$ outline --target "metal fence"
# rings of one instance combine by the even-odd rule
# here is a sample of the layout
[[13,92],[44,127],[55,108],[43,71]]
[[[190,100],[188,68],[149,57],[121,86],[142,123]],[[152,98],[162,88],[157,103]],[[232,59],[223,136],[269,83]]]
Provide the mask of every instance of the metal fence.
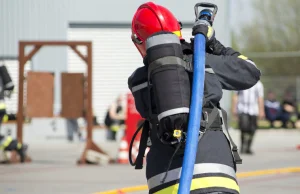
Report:
[[261,80],[264,86],[265,99],[267,96],[268,91],[271,91],[275,93],[277,98],[277,100],[282,101],[285,94],[289,92],[289,94],[290,92],[297,103],[298,104],[300,104],[300,76],[263,76],[262,75]]

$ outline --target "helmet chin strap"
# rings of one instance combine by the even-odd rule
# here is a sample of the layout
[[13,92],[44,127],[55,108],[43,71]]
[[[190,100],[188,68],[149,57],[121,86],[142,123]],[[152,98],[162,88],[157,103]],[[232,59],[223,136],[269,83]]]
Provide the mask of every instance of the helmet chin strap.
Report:
[[143,58],[146,56],[146,53],[142,51],[144,50],[141,49],[142,44],[139,45],[139,44],[134,43],[134,44],[140,53]]

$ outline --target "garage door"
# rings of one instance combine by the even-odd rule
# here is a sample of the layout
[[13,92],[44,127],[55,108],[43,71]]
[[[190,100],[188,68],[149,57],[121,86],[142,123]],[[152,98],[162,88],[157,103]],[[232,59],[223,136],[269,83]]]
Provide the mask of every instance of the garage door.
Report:
[[[75,28],[69,28],[68,33],[68,40],[78,40],[93,41],[93,107],[94,113],[97,117],[100,123],[102,123],[108,106],[114,101],[119,94],[128,92],[127,81],[130,74],[138,67],[143,65],[141,56],[136,49],[131,40],[131,32],[130,28],[94,28]],[[86,66],[77,55],[72,52],[69,48],[68,53],[68,72],[86,72]],[[189,39],[191,32],[190,28],[186,30],[183,30],[183,36]],[[81,52],[86,52],[82,47]]]

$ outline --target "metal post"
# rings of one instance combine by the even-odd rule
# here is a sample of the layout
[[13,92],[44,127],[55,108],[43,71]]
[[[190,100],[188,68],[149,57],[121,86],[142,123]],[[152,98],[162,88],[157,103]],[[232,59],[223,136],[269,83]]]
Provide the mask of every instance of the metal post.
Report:
[[17,123],[17,138],[20,143],[23,143],[23,129],[22,131],[23,125],[24,116],[23,113],[23,98],[24,92],[23,94],[24,87],[23,83],[24,79],[24,66],[26,62],[25,59],[25,46],[23,43],[19,43],[19,79],[18,100],[18,104]]
[[87,141],[92,141],[92,133],[93,127],[92,114],[92,45],[90,42],[87,46],[87,58],[88,72],[87,83],[88,81],[87,96],[87,118]]

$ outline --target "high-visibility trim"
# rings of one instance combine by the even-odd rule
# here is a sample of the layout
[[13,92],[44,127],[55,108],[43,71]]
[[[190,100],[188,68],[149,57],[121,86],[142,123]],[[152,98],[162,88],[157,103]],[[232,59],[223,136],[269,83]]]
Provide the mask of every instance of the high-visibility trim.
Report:
[[[193,176],[198,175],[210,173],[221,173],[229,176],[235,179],[236,179],[236,175],[235,170],[231,167],[226,165],[214,163],[201,163],[199,164],[195,164],[194,167]],[[165,172],[154,176],[149,179],[148,180],[148,185],[149,189],[151,189],[158,186],[162,184],[161,181],[165,174]],[[168,175],[165,180],[164,183],[166,183],[180,179],[181,173],[181,168],[178,168],[168,171]]]
[[246,60],[247,62],[255,66],[256,68],[256,65],[253,61],[249,60]]
[[239,55],[238,58],[245,60],[249,60],[247,59],[249,58],[243,55]]
[[167,56],[165,57],[164,57],[157,59],[149,64],[149,66],[148,71],[150,72],[152,71],[159,66],[168,65],[180,65],[184,67],[186,67],[186,62],[182,59],[178,57],[174,56]]
[[12,82],[8,82],[5,86],[5,88],[9,88],[14,86],[14,83]]
[[22,144],[18,142],[17,144],[17,148],[19,151],[22,147]]
[[168,34],[160,34],[153,36],[149,37],[146,41],[146,48],[147,50],[152,47],[159,45],[166,44],[177,44],[181,45],[180,40],[178,36],[172,33]]
[[211,68],[205,68],[205,72],[212,74],[215,74],[214,70]]
[[173,33],[179,37],[181,37],[182,36],[181,31],[175,31],[171,32]]
[[248,59],[249,58],[243,55],[239,55],[238,58],[242,59],[251,64],[255,66],[256,67],[257,67],[256,64],[252,61]]
[[133,87],[132,86],[132,91],[133,93],[137,91],[147,87],[148,85],[147,81],[146,83],[145,81],[144,83],[137,85]]
[[0,144],[0,149],[4,149],[9,146],[9,145],[12,141],[13,140],[12,137],[9,136],[7,137],[6,138],[3,142],[3,143]]
[[[202,178],[199,178],[193,179],[191,183],[191,187],[190,191],[201,189],[214,188],[224,188],[237,191],[239,194],[240,190],[238,184],[233,180],[229,178],[223,177],[206,177]],[[177,184],[173,185],[161,190],[154,193],[155,194],[177,194],[178,192],[179,186],[178,182]]]
[[6,109],[6,104],[5,103],[0,101],[0,110]]
[[166,111],[163,112],[158,115],[158,120],[160,120],[165,117],[176,114],[185,113],[189,113],[189,108],[185,107],[180,107],[182,108],[177,108]]
[[256,67],[257,67],[256,64],[252,61],[248,59],[249,58],[243,55],[239,55],[238,58],[242,59],[251,64],[255,66]]
[[9,119],[8,115],[6,113],[3,117],[2,122],[7,122]]
[[208,30],[207,37],[210,38],[213,36],[213,32],[214,32],[213,28],[210,26],[208,26]]

